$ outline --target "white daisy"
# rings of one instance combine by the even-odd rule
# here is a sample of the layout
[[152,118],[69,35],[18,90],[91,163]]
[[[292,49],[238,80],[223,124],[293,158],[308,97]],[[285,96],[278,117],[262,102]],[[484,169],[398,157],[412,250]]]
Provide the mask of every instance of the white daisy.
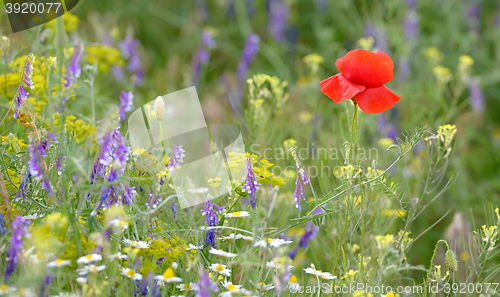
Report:
[[149,244],[147,242],[143,241],[133,241],[129,239],[123,239],[123,242],[129,245],[134,247],[143,249],[148,248],[149,248]]
[[300,286],[298,283],[297,277],[294,275],[292,275],[288,283],[289,290],[292,292],[297,292]]
[[326,280],[337,279],[337,277],[328,272],[323,272],[319,270],[316,270],[315,266],[311,262],[311,267],[304,269],[304,270],[306,273],[314,275],[322,279]]
[[47,267],[61,267],[66,266],[71,264],[71,262],[72,261],[68,260],[57,259],[47,263]]
[[253,241],[253,237],[240,234],[237,234],[235,237],[235,239],[244,239],[245,241],[249,241],[249,242]]
[[223,292],[218,296],[224,297],[228,297],[233,295],[234,294],[249,294],[249,291],[243,288],[240,288],[243,286],[239,285],[235,285],[231,282],[226,280],[225,278],[223,285],[223,286],[229,291]]
[[270,290],[274,288],[274,285],[270,284],[267,285],[263,282],[261,282],[256,286],[258,291],[262,292]]
[[245,211],[239,211],[241,212],[236,212],[228,213],[224,214],[225,217],[230,218],[239,218],[246,217],[250,216],[249,212]]
[[112,219],[114,220],[110,220],[108,224],[111,226],[119,228],[124,230],[128,228],[129,227],[129,223],[126,221],[118,219]]
[[231,272],[230,268],[229,270],[226,265],[214,263],[215,264],[211,264],[209,268],[211,271],[216,272],[220,274],[224,275],[228,277],[230,277]]
[[77,283],[81,285],[83,285],[87,283],[87,279],[84,277],[80,277],[76,278]]
[[122,275],[128,278],[135,280],[142,280],[142,278],[143,278],[141,274],[136,272],[132,269],[126,268],[120,268],[121,272]]
[[173,269],[170,267],[166,269],[166,270],[162,275],[158,275],[154,277],[157,280],[168,283],[177,282],[182,282],[182,279],[178,277],[175,277]]
[[37,296],[33,290],[34,289],[28,288],[21,288],[17,293],[16,297],[17,296],[22,297],[33,297]]
[[1,286],[0,284],[0,295],[5,295],[10,293],[14,291],[15,289],[11,287],[7,286],[9,285],[2,284]]
[[104,270],[106,267],[106,265],[94,266],[96,265],[91,264],[79,269],[76,270],[79,272],[79,275],[85,275],[89,273],[95,273]]
[[201,246],[196,246],[190,243],[188,248],[186,248],[187,251],[195,249],[196,250],[200,249],[201,248],[203,247]]
[[74,297],[78,296],[72,293],[64,292],[59,293],[58,295],[54,295],[51,297]]
[[[279,263],[277,263],[273,261],[268,261],[270,262],[266,262],[266,266],[270,268],[276,268],[278,269],[282,267],[283,265]],[[292,270],[294,266],[292,265],[288,265],[287,267],[287,271],[291,271]]]
[[118,252],[115,254],[109,255],[108,258],[111,259],[128,259],[128,256],[121,253],[122,252]]
[[279,238],[275,238],[277,239],[273,239],[270,241],[270,245],[276,248],[278,248],[284,245],[287,245],[293,242],[291,241],[286,240]]
[[228,236],[223,236],[219,238],[220,240],[225,241],[232,241],[236,239],[236,238],[234,233],[232,233]]
[[78,264],[82,263],[87,264],[91,262],[100,261],[102,260],[102,256],[99,254],[90,254],[79,258],[77,261]]
[[178,263],[177,262],[173,262],[171,266],[175,271],[178,267]]
[[211,254],[217,255],[222,257],[225,258],[232,258],[237,256],[237,254],[232,253],[212,248],[211,249],[209,252]]
[[33,213],[35,214],[31,214],[23,216],[21,216],[25,219],[32,220],[36,220],[34,219],[40,218],[45,216],[45,214],[39,213]]
[[192,282],[184,284],[179,284],[175,287],[179,289],[181,290],[179,291],[192,291],[196,286],[196,284]]

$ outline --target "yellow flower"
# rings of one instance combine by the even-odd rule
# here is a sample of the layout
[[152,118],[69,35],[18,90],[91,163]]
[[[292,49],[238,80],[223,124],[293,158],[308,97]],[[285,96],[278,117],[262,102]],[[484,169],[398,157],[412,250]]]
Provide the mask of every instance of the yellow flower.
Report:
[[425,56],[431,60],[432,61],[436,62],[436,63],[442,60],[443,56],[443,55],[439,50],[437,47],[428,47],[425,52]]
[[382,210],[381,213],[382,216],[391,217],[397,216],[400,218],[406,217],[407,213],[405,210],[399,209],[384,209],[386,210]]
[[460,65],[462,65],[466,68],[474,64],[474,60],[468,55],[462,55],[459,57],[459,61]]
[[388,246],[392,244],[394,240],[394,235],[390,234],[386,235],[381,235],[375,236],[375,241],[376,239],[378,249],[381,250],[385,250]]
[[446,125],[440,126],[438,130],[438,136],[440,140],[444,142],[445,147],[446,147],[450,144],[454,137],[457,131],[456,127],[457,126],[448,124]]
[[314,53],[304,56],[303,59],[303,60],[311,71],[312,75],[317,74],[320,65],[323,64],[324,60],[324,58],[319,55],[315,53]]
[[88,64],[93,64],[97,61],[99,71],[105,72],[112,66],[124,66],[124,61],[121,57],[121,52],[117,49],[113,47],[102,45],[92,45],[86,47],[85,52],[86,53],[85,60]]
[[386,137],[379,139],[379,145],[384,149],[388,149],[392,144],[393,146],[394,142],[391,138]]
[[[79,22],[79,18],[77,16],[68,12],[63,14],[62,19],[65,29],[66,32],[70,32],[75,31],[78,27]],[[55,30],[56,24],[57,19],[54,19],[46,24],[46,27],[49,27]],[[63,7],[59,8],[62,9],[62,8]]]
[[369,51],[373,49],[372,48],[374,43],[374,38],[371,36],[367,38],[362,38],[357,41],[356,44],[357,46],[361,48]]
[[433,72],[437,79],[439,83],[445,84],[451,80],[452,78],[451,70],[441,65],[438,65],[433,68]]

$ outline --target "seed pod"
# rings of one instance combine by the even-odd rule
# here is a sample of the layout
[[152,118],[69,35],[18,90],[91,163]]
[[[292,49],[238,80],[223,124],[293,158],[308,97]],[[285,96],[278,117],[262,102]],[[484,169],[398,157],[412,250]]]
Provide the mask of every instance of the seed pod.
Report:
[[456,272],[458,269],[458,262],[454,253],[450,248],[445,254],[445,261],[446,265],[450,271],[451,272]]
[[154,108],[155,116],[159,122],[160,121],[163,120],[165,112],[165,105],[163,100],[161,96],[158,96],[156,100],[155,99]]

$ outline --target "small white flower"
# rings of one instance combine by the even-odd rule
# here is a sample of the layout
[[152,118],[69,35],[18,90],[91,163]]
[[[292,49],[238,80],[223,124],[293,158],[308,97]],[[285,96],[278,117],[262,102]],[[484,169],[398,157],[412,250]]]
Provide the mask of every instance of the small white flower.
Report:
[[179,284],[175,287],[179,289],[181,290],[179,291],[192,291],[196,286],[196,284],[192,282],[184,284]]
[[178,267],[178,263],[177,262],[173,262],[171,266],[175,271]]
[[143,241],[133,241],[129,239],[123,239],[123,242],[129,245],[134,247],[143,249],[148,248],[149,248],[149,244],[147,242]]
[[225,278],[223,285],[228,291],[224,292],[223,292],[218,296],[224,297],[228,297],[233,295],[234,294],[249,294],[250,292],[242,287],[241,285],[235,285],[231,282],[226,280]]
[[104,270],[106,267],[106,265],[104,265],[96,266],[91,264],[77,270],[79,273],[79,275],[85,275],[89,273],[95,273]]
[[76,280],[78,284],[83,285],[87,283],[87,279],[84,277],[78,277]]
[[182,279],[178,277],[175,277],[173,269],[169,267],[166,270],[162,275],[158,275],[154,277],[157,280],[168,283],[177,282],[182,282]]
[[205,187],[201,187],[201,188],[190,189],[186,190],[189,192],[187,193],[201,194],[205,193],[209,191],[209,189]]
[[77,261],[78,264],[84,263],[87,264],[91,262],[100,261],[102,260],[102,256],[99,254],[90,254],[79,258]]
[[292,275],[288,283],[289,290],[292,292],[297,292],[300,286],[298,283],[297,277],[294,275]]
[[274,285],[270,284],[267,285],[263,282],[261,282],[256,286],[258,291],[262,292],[270,290],[274,288]]
[[228,277],[230,277],[231,272],[230,268],[229,270],[226,265],[214,263],[215,264],[211,264],[209,268],[211,271],[216,272],[220,274],[224,275]]
[[203,247],[201,246],[196,246],[190,243],[188,248],[186,248],[187,251],[195,249],[196,250],[200,249],[201,248]]
[[33,297],[37,296],[33,290],[34,289],[28,288],[22,288],[20,289],[19,289],[16,296],[23,297]]
[[[283,265],[279,263],[277,263],[273,261],[268,261],[270,262],[266,262],[266,266],[270,268],[278,268],[278,269],[282,267]],[[287,271],[291,271],[292,270],[294,266],[292,265],[288,265],[287,267]]]
[[223,236],[219,238],[220,240],[225,241],[232,241],[236,239],[235,236],[235,235],[236,234],[232,233],[228,236]]
[[127,268],[121,268],[121,274],[126,277],[133,280],[142,280],[143,277],[142,276],[140,273],[135,272],[135,270]]
[[211,254],[217,255],[226,258],[232,258],[237,256],[237,254],[232,253],[212,248],[211,249],[209,252]]
[[292,243],[292,241],[288,241],[280,238],[276,238],[276,239],[271,240],[270,245],[276,248],[278,248],[284,245],[288,245],[288,244]]
[[68,260],[57,259],[47,263],[47,267],[61,267],[66,266],[71,264],[71,262],[72,261]]
[[236,239],[244,239],[245,241],[249,241],[249,242],[253,241],[253,237],[240,234],[237,234],[235,238]]
[[111,259],[128,259],[128,256],[121,253],[122,252],[118,252],[115,254],[109,255],[108,258]]
[[46,214],[38,213],[33,213],[35,214],[31,214],[23,216],[24,219],[33,220],[34,220],[38,218],[44,217],[45,215]]
[[311,267],[304,269],[304,270],[306,273],[314,275],[322,279],[326,280],[337,279],[337,277],[328,272],[323,272],[319,270],[316,270],[314,264],[311,264]]
[[228,213],[224,214],[225,217],[230,218],[239,218],[246,217],[250,216],[249,212],[245,211],[242,211],[238,212]]
[[108,224],[111,226],[119,228],[124,230],[128,228],[129,227],[129,223],[126,221],[118,219],[112,219],[114,220],[110,220]]
[[15,289],[13,287],[9,287],[8,285],[3,284],[1,285],[0,286],[0,295],[5,295],[10,293],[14,291]]

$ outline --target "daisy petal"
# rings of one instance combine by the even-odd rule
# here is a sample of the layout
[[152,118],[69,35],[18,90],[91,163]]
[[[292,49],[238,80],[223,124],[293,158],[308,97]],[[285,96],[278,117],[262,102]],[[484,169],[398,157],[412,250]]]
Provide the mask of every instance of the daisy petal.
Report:
[[380,113],[388,109],[393,107],[401,98],[395,94],[388,88],[384,85],[381,86],[376,88],[369,88],[355,96],[355,99],[361,110],[368,114]]
[[361,92],[366,88],[363,86],[354,84],[346,78],[343,74],[340,73],[336,75],[326,79],[320,82],[321,90],[322,92],[335,102],[339,103],[343,100],[348,100],[350,99],[360,92]]
[[345,77],[353,83],[358,85],[362,85],[368,88],[373,88],[381,86],[394,78],[394,74],[393,70],[394,66],[390,57],[383,52],[379,51],[375,53],[366,50],[359,49],[350,51],[342,58],[337,59],[335,64]]

